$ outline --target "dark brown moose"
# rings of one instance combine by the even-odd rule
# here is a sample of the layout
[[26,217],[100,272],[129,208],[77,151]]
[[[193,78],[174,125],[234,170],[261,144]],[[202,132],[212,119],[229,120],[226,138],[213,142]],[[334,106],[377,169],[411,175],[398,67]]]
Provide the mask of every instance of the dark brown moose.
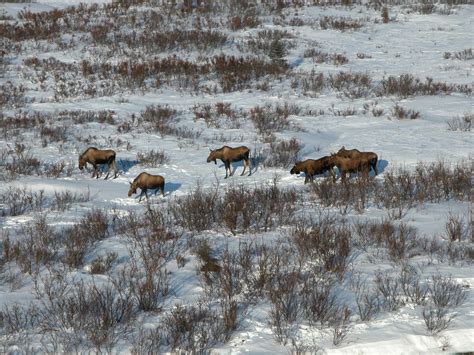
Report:
[[145,172],[142,172],[135,178],[133,182],[130,183],[130,188],[128,192],[128,197],[131,197],[132,194],[136,193],[137,188],[141,189],[140,197],[139,198],[139,202],[140,202],[144,193],[147,199],[148,199],[147,189],[160,189],[162,196],[164,196],[164,192],[165,180],[162,176],[158,175],[152,175]]
[[233,148],[227,146],[223,146],[223,147],[219,149],[211,150],[211,151],[207,159],[207,163],[213,161],[217,164],[216,160],[219,159],[225,164],[226,174],[225,178],[232,175],[230,166],[231,162],[243,161],[244,169],[240,176],[242,176],[245,172],[248,166],[249,170],[249,177],[251,174],[251,169],[250,165],[249,160],[250,149],[244,146]]
[[88,163],[93,166],[93,170],[92,177],[96,176],[96,178],[99,178],[99,173],[97,165],[107,164],[108,168],[107,174],[105,178],[107,180],[112,168],[114,171],[114,178],[118,177],[118,170],[115,163],[116,153],[112,150],[100,150],[94,147],[89,147],[86,151],[79,156],[79,169],[82,170]]
[[332,154],[330,158],[330,163],[334,165],[338,168],[343,183],[347,182],[346,181],[346,173],[357,173],[362,172],[365,178],[367,178],[370,170],[370,165],[369,161],[365,158],[361,157],[353,158],[348,158],[340,156],[336,154]]
[[362,152],[356,149],[346,150],[344,146],[336,153],[339,157],[340,156],[353,159],[361,157],[359,158],[365,159],[368,161],[369,165],[369,171],[371,167],[374,171],[376,176],[377,175],[378,175],[377,165],[378,159],[378,157],[376,153],[372,152]]
[[326,156],[316,160],[312,159],[303,160],[305,161],[296,162],[292,169],[290,171],[291,174],[298,174],[301,172],[305,172],[305,179],[304,183],[306,184],[308,181],[313,182],[314,180],[314,175],[324,174],[328,170],[335,180],[335,174],[333,170],[334,164],[330,164],[330,157]]

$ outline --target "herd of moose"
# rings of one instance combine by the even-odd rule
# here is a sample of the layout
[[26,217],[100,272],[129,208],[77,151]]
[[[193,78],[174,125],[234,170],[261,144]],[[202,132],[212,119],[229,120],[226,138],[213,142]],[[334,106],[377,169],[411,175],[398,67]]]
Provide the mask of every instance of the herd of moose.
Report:
[[[370,170],[373,169],[376,176],[378,173],[377,166],[378,158],[377,154],[373,152],[362,152],[356,149],[346,150],[344,146],[336,153],[317,159],[310,159],[296,162],[290,172],[292,174],[305,173],[305,183],[314,181],[314,176],[329,172],[335,182],[336,180],[336,175],[333,167],[337,167],[343,183],[346,183],[346,175],[352,173],[362,173],[364,177],[368,177]],[[217,159],[221,160],[224,164],[226,172],[225,178],[232,175],[230,164],[233,162],[243,161],[244,169],[240,176],[243,176],[248,167],[249,173],[249,177],[252,173],[250,163],[250,149],[245,146],[233,148],[226,146],[219,149],[211,150],[207,160],[208,163],[212,161],[217,165]],[[115,179],[119,172],[115,164],[116,154],[114,150],[100,150],[94,147],[89,147],[86,151],[79,156],[79,169],[82,170],[88,163],[92,165],[93,169],[92,177],[99,178],[98,165],[107,165],[107,174],[104,179],[107,179],[113,169]],[[128,195],[130,198],[140,187],[141,191],[139,198],[139,203],[144,194],[148,200],[147,189],[159,189],[164,197],[165,179],[159,175],[153,175],[142,171],[130,184]]]

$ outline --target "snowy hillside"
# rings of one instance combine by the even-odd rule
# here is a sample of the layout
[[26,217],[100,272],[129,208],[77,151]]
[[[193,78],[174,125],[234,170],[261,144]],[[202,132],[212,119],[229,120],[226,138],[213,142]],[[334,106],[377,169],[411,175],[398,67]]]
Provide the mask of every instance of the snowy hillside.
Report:
[[[447,1],[417,4],[411,2],[217,1],[60,2],[43,0],[33,3],[1,3],[0,142],[0,353],[168,353],[177,352],[225,354],[253,353],[408,354],[474,351],[474,246],[472,204],[473,117],[472,98],[474,5]],[[296,161],[323,158],[344,148],[377,153],[377,174],[354,173],[343,183],[339,165],[335,183],[328,172],[314,175],[314,182],[305,184],[305,173],[289,174]],[[115,150],[119,177],[105,180],[105,164],[98,179],[92,178],[92,165],[80,171],[77,159],[89,147]],[[233,162],[229,179],[222,160],[207,162],[210,151],[225,146],[250,148],[251,175],[240,176],[244,161]],[[131,182],[143,171],[165,178],[164,196],[150,189],[148,198],[128,194]]]

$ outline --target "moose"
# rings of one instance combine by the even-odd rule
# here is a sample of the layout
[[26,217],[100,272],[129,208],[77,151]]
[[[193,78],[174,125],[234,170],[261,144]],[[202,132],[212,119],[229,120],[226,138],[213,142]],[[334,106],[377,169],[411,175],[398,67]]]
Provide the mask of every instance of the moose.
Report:
[[376,153],[372,152],[362,152],[356,149],[346,150],[344,146],[336,153],[339,156],[353,159],[355,158],[359,158],[366,159],[368,162],[370,167],[369,168],[369,172],[371,167],[374,171],[376,176],[377,175],[378,175],[377,165],[378,159],[378,157]]
[[333,170],[334,164],[331,164],[330,157],[326,156],[316,160],[312,159],[308,159],[303,161],[296,162],[292,169],[290,171],[291,174],[298,174],[301,172],[305,172],[305,179],[304,183],[305,185],[308,181],[313,182],[314,180],[314,175],[322,174],[329,171],[335,181],[335,174]]
[[148,201],[148,197],[147,190],[150,189],[160,189],[162,196],[164,196],[164,192],[165,180],[162,176],[158,175],[152,175],[145,172],[142,172],[135,178],[133,182],[130,183],[130,188],[128,192],[128,197],[130,197],[136,193],[137,188],[141,189],[140,197],[139,198],[139,203],[141,200],[144,193]]
[[369,160],[360,156],[355,158],[349,158],[340,156],[337,154],[332,154],[329,160],[330,164],[337,167],[341,176],[342,182],[345,183],[346,181],[346,173],[355,173],[362,172],[367,179],[370,169],[370,165]]
[[115,162],[116,154],[114,150],[100,150],[94,147],[90,147],[79,156],[79,169],[83,170],[87,163],[91,164],[93,167],[92,179],[95,175],[99,179],[99,173],[97,165],[107,164],[108,168],[107,174],[105,180],[108,178],[110,173],[113,168],[114,172],[114,178],[116,178],[119,172],[116,166]]
[[248,166],[249,169],[249,177],[251,174],[251,169],[250,165],[249,160],[250,149],[244,146],[233,148],[227,146],[223,146],[223,147],[219,149],[211,150],[209,155],[207,159],[207,163],[214,161],[215,164],[217,164],[216,160],[219,159],[225,164],[226,174],[225,178],[232,175],[230,164],[232,162],[242,161],[243,159],[244,168],[243,172],[239,175],[243,176]]

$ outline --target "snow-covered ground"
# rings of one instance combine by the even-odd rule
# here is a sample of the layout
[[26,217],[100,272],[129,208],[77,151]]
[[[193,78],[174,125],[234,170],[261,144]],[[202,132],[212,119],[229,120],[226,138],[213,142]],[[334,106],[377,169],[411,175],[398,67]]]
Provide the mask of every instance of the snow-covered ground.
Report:
[[[410,74],[424,82],[428,76],[435,82],[472,87],[474,11],[473,5],[455,6],[446,15],[446,5],[437,5],[437,11],[424,15],[406,6],[389,7],[389,23],[382,23],[381,10],[363,6],[306,6],[284,8],[281,14],[262,11],[259,26],[232,31],[227,24],[235,13],[209,19],[220,23],[227,39],[223,45],[202,50],[177,46],[161,53],[130,53],[125,44],[106,50],[91,39],[90,31],[53,34],[50,39],[15,41],[8,39],[2,56],[0,82],[4,91],[8,81],[25,87],[26,103],[3,102],[1,123],[21,112],[51,114],[52,121],[31,128],[4,129],[0,139],[3,168],[16,144],[24,144],[30,153],[44,165],[65,162],[73,171],[53,179],[34,173],[4,180],[0,187],[2,212],[1,217],[0,309],[14,305],[42,304],[35,290],[34,277],[21,271],[12,259],[7,260],[5,241],[13,242],[26,233],[21,230],[43,216],[48,224],[57,230],[74,225],[87,213],[97,208],[117,217],[133,212],[144,216],[145,203],[127,195],[129,184],[141,171],[164,176],[166,182],[164,198],[157,193],[150,198],[152,206],[168,213],[170,204],[193,193],[198,185],[205,191],[212,191],[219,185],[219,194],[242,185],[251,188],[271,185],[277,175],[279,188],[306,195],[312,189],[303,183],[305,174],[291,175],[287,166],[269,167],[255,159],[257,154],[267,155],[271,145],[257,131],[249,117],[251,110],[257,106],[286,104],[299,109],[288,116],[289,126],[273,133],[276,141],[296,138],[300,145],[299,159],[318,158],[336,152],[342,147],[377,152],[379,159],[379,175],[374,179],[381,184],[386,174],[401,168],[413,172],[418,164],[442,161],[453,167],[457,164],[473,165],[473,132],[448,129],[448,121],[460,117],[473,117],[472,94],[463,92],[438,93],[434,95],[378,96],[375,91],[381,81],[389,77]],[[271,321],[272,302],[266,296],[246,304],[239,293],[238,321],[228,340],[212,345],[212,352],[221,354],[305,352],[339,354],[408,354],[474,351],[474,283],[472,223],[472,208],[468,199],[442,199],[438,202],[425,202],[408,209],[400,220],[391,221],[397,226],[403,223],[416,229],[418,235],[446,244],[446,224],[450,215],[460,216],[464,223],[464,255],[454,260],[430,260],[427,254],[413,255],[403,262],[420,268],[427,285],[432,275],[451,276],[467,296],[462,304],[450,310],[455,316],[447,329],[433,335],[427,331],[422,315],[422,306],[409,302],[392,311],[382,309],[369,321],[360,320],[351,285],[352,275],[359,275],[372,285],[376,270],[390,271],[398,275],[403,263],[373,256],[354,247],[349,268],[335,287],[341,290],[340,301],[350,305],[351,314],[347,334],[339,344],[334,345],[331,327],[311,324],[301,316],[289,326],[293,341],[278,342]],[[203,61],[221,53],[238,56],[252,54],[245,44],[263,31],[287,31],[285,59],[291,69],[277,79],[268,75],[268,89],[250,88],[231,92],[194,90],[177,87],[172,79],[158,88],[153,87],[153,77],[146,78],[143,86],[133,91],[128,87],[112,89],[109,95],[90,96],[80,91],[76,96],[58,95],[60,81],[45,67],[44,72],[25,63],[25,59],[54,59],[75,65],[86,59],[93,63],[118,63],[123,58],[137,61],[175,54],[182,59]],[[192,305],[205,296],[205,287],[193,240],[207,240],[216,256],[226,248],[236,251],[243,242],[275,245],[291,233],[292,225],[281,225],[270,231],[237,233],[236,237],[223,227],[199,232],[184,230],[180,242],[180,253],[187,262],[179,268],[174,257],[166,261],[171,290],[163,302],[161,312],[136,312],[130,328],[114,343],[113,352],[129,353],[138,327],[155,328],[176,304]],[[66,271],[71,284],[79,280],[105,282],[107,276],[90,275],[91,262],[99,256],[112,251],[118,254],[111,275],[129,263],[131,243],[115,229],[86,253],[83,266]],[[312,71],[328,76],[342,72],[367,74],[372,81],[369,93],[352,99],[329,86],[310,95],[299,85],[291,85],[295,77],[310,77]],[[8,330],[0,318],[0,351],[23,353],[30,349],[51,351],[53,342],[47,329],[34,328],[24,332]],[[77,158],[88,146],[115,149],[120,175],[115,180],[92,179],[90,170],[79,171]],[[225,165],[205,163],[210,150],[224,145],[249,147],[255,158],[252,176],[238,176],[244,165],[234,162],[234,175],[224,180]],[[163,135],[138,121],[142,113],[154,104],[176,110],[173,126],[190,129],[194,136]],[[40,12],[75,5],[74,1],[40,1],[29,4],[1,3],[1,24],[14,24],[20,11]],[[203,119],[195,119],[195,107],[229,103],[239,124],[234,126],[207,127]],[[11,215],[5,195],[15,188],[38,193],[43,190],[46,199],[42,210],[32,208],[16,216]],[[382,221],[388,217],[385,210],[371,202],[361,211],[350,209],[343,217],[334,205],[327,212],[350,223],[361,220]],[[78,123],[68,118],[55,120],[64,111],[100,111],[113,110],[114,124],[95,121]],[[325,16],[360,19],[363,27],[349,30],[321,29],[319,20]],[[153,10],[160,14],[160,7],[136,7],[128,8],[121,21],[130,21],[124,32],[146,30],[139,25],[143,14]],[[62,211],[52,207],[55,193],[67,192],[89,196]],[[309,48],[328,54],[343,54],[349,62],[338,66],[331,60],[319,63],[304,55]],[[147,167],[138,162],[137,154],[152,150],[165,152],[167,161]],[[300,214],[318,219],[319,201],[312,197],[296,207]],[[180,25],[193,28],[199,16],[204,26],[206,15],[195,10],[190,14],[173,14]],[[64,127],[66,139],[57,141],[42,137],[39,130],[43,127]],[[396,105],[419,112],[418,119],[396,119],[393,112]],[[85,82],[80,70],[74,74],[66,68],[61,75],[72,82]],[[97,350],[84,340],[75,351]],[[91,23],[106,23],[107,19],[96,16],[101,11],[92,13]],[[454,54],[469,49],[472,54],[465,59],[453,58]],[[159,351],[170,351],[169,339],[165,339]],[[290,26],[291,18],[303,20],[301,26]],[[46,266],[39,266],[39,275],[47,274]],[[197,82],[211,81],[210,87],[218,84],[207,77]],[[383,110],[380,115],[371,114],[374,107]],[[107,79],[97,78],[97,88]],[[325,179],[318,175],[315,185]],[[128,19],[136,15],[136,22]]]

